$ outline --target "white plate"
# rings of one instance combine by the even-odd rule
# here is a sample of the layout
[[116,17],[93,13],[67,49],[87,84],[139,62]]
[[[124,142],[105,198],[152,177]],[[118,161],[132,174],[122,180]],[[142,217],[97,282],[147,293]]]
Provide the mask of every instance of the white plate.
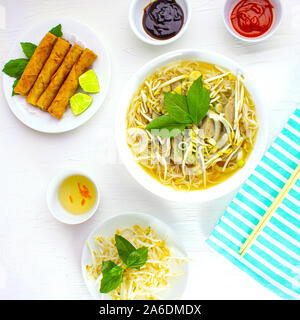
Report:
[[[126,84],[120,97],[118,109],[115,115],[115,131],[116,143],[118,147],[119,154],[125,166],[134,179],[142,186],[151,192],[162,198],[173,201],[189,203],[198,203],[213,200],[221,197],[233,191],[243,183],[253,171],[261,159],[265,151],[267,145],[268,131],[268,118],[267,109],[263,103],[258,89],[255,83],[248,75],[246,71],[236,62],[224,56],[208,51],[193,49],[182,49],[164,54],[152,60],[139,69]],[[193,59],[219,65],[231,71],[235,74],[239,72],[244,75],[246,86],[252,97],[256,107],[259,127],[255,144],[253,149],[244,167],[239,170],[233,175],[222,183],[204,190],[188,191],[178,191],[168,186],[162,184],[150,175],[136,162],[130,149],[127,143],[127,112],[132,98],[146,78],[157,70],[174,61]]]
[[39,108],[26,103],[26,99],[20,95],[11,96],[14,79],[3,73],[3,86],[6,99],[11,110],[17,118],[27,126],[38,131],[48,133],[59,133],[68,131],[78,127],[90,119],[98,110],[102,104],[107,94],[110,82],[111,73],[110,60],[107,52],[102,42],[97,35],[87,26],[78,22],[66,19],[55,19],[39,24],[21,36],[10,52],[6,61],[17,58],[25,57],[21,48],[20,42],[31,42],[38,45],[45,34],[56,25],[62,24],[63,38],[72,44],[77,43],[85,48],[89,48],[99,56],[94,63],[92,68],[96,73],[100,83],[100,93],[92,95],[93,101],[91,105],[85,112],[78,116],[74,116],[69,106],[60,121],[48,113],[43,111]]
[[[138,213],[132,213],[130,214],[122,214],[106,220],[93,230],[88,237],[87,240],[93,249],[94,240],[94,236],[113,237],[117,229],[122,229],[127,227],[131,227],[136,224],[142,227],[147,227],[149,226],[154,229],[157,236],[162,239],[166,239],[166,244],[173,255],[188,256],[176,233],[164,222],[150,215]],[[92,264],[92,256],[85,242],[83,249],[81,261],[81,268],[83,277],[89,291],[93,298],[96,299],[111,300],[111,297],[107,294],[101,294],[97,291],[95,281],[94,279],[88,279],[86,269],[86,264]],[[173,279],[170,287],[162,294],[162,298],[167,299],[179,299],[183,294],[186,286],[188,274],[188,267],[189,263],[185,262],[180,268],[186,273],[177,279]]]

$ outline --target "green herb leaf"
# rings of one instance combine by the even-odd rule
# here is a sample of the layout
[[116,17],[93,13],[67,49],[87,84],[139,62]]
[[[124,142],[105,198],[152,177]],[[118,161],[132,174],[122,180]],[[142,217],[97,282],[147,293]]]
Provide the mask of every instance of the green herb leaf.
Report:
[[116,234],[115,237],[116,245],[118,252],[119,255],[122,261],[126,264],[128,258],[131,253],[136,250],[134,246],[127,240],[123,237]]
[[113,261],[109,260],[107,261],[103,261],[102,264],[101,272],[104,273],[109,272],[112,268],[116,266],[116,265]]
[[175,137],[193,122],[196,126],[204,118],[208,110],[210,101],[210,95],[208,90],[203,85],[202,76],[193,82],[193,83],[188,92],[187,97],[175,92],[164,92],[164,102],[165,108],[168,112],[168,115],[163,115],[154,119],[147,125],[146,129],[150,131],[150,129],[152,134],[163,137]]
[[188,92],[187,99],[189,113],[192,120],[195,125],[198,125],[200,121],[204,118],[208,110],[210,101],[210,96],[209,92],[203,85],[202,76],[193,82],[193,83]]
[[34,52],[37,47],[35,44],[28,42],[21,42],[21,45],[24,53],[29,60],[32,56]]
[[142,247],[130,253],[128,257],[126,265],[129,267],[139,269],[145,264],[148,258],[148,248],[146,247]]
[[123,237],[116,234],[115,237],[116,245],[118,252],[119,255],[121,259],[126,265],[127,267],[138,268],[138,269],[146,263],[148,256],[148,248],[144,247],[137,249],[126,239]]
[[62,30],[62,27],[60,23],[59,25],[58,25],[50,30],[49,32],[58,37],[62,37],[63,34],[61,28]]
[[186,96],[179,94],[175,92],[164,92],[164,104],[165,108],[168,112],[169,116],[173,119],[178,123],[184,123],[182,124],[190,123],[192,122],[191,118],[190,118],[188,109],[187,100]]
[[179,123],[173,119],[168,115],[164,115],[154,119],[147,125],[146,129],[150,131],[151,129],[151,133],[158,136],[167,137],[174,137],[176,136],[185,129],[185,127],[189,125],[190,123],[185,124]]
[[13,96],[18,94],[14,92],[14,88],[15,88],[19,80],[20,79],[16,79],[13,84],[12,89],[12,96]]
[[123,275],[124,269],[116,265],[114,262],[110,261],[103,261],[102,264],[102,268],[101,270],[103,277],[101,281],[100,293],[108,293],[111,291],[117,289],[120,284],[123,280]]
[[8,75],[15,78],[19,79],[21,76],[29,60],[24,58],[19,58],[21,59],[15,59],[11,60],[7,63],[5,65],[2,71]]

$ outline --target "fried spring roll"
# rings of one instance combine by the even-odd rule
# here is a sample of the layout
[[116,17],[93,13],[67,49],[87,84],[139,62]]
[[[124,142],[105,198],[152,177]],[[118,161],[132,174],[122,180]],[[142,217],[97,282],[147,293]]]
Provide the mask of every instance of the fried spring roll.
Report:
[[58,119],[60,119],[64,113],[69,103],[70,99],[75,93],[78,87],[79,83],[78,77],[87,71],[98,56],[89,49],[85,49],[79,59],[74,65],[67,78],[53,101],[47,111]]
[[42,94],[38,100],[37,105],[43,110],[47,110],[50,105],[57,94],[60,88],[70,71],[73,66],[77,61],[83,50],[79,45],[75,44],[70,50],[65,57],[61,65],[56,72],[52,78],[47,88]]
[[70,48],[71,44],[62,38],[58,38],[49,57],[43,67],[36,81],[30,91],[27,97],[26,101],[31,104],[36,106],[39,98],[44,91],[47,87],[50,82],[51,78],[61,64],[63,60]]
[[52,49],[57,37],[50,33],[47,33],[38,46],[35,51],[27,65],[22,75],[15,88],[14,87],[14,92],[21,95],[26,96],[35,82],[43,66],[51,53]]

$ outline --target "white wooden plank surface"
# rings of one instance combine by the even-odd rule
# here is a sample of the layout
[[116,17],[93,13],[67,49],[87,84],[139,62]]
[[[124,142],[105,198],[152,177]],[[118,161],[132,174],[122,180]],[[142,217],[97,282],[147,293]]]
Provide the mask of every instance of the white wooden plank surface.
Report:
[[[104,105],[91,121],[77,130],[61,135],[48,135],[35,132],[21,124],[10,111],[4,99],[2,85],[0,92],[0,152],[1,158],[0,209],[0,298],[13,299],[90,299],[80,274],[80,257],[84,239],[91,229],[104,218],[124,211],[145,212],[159,217],[170,224],[178,233],[192,258],[190,279],[184,298],[189,299],[278,299],[275,295],[257,283],[210,249],[204,241],[209,235],[218,219],[235,194],[233,193],[216,201],[199,205],[186,205],[164,201],[143,190],[129,175],[117,157],[114,140],[114,114],[122,86],[131,75],[148,60],[168,51],[183,48],[196,48],[212,50],[230,57],[245,67],[255,80],[261,92],[270,115],[270,141],[275,137],[296,105],[300,103],[300,0],[285,0],[285,13],[281,27],[273,37],[259,44],[246,44],[235,39],[225,30],[222,20],[223,0],[192,0],[193,11],[191,23],[185,35],[177,41],[167,46],[157,47],[146,45],[135,37],[128,24],[128,9],[130,0],[59,0],[52,1],[40,0],[0,0],[0,64],[6,62],[9,49],[17,39],[19,33],[44,20],[59,17],[76,19],[91,26],[106,43],[111,55],[113,76],[110,92]],[[97,180],[101,189],[102,200],[99,210],[91,220],[81,225],[69,226],[56,222],[47,209],[45,199],[47,184],[57,171],[71,166],[88,169]]]

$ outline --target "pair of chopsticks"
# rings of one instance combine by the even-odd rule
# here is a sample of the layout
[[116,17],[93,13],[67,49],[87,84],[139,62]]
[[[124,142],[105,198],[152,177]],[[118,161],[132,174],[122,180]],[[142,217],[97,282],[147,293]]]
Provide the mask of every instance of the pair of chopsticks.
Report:
[[293,172],[288,180],[273,202],[252,232],[240,249],[239,252],[242,258],[254,241],[255,241],[259,234],[263,229],[271,218],[273,214],[276,210],[280,204],[299,177],[300,175],[300,162],[297,167]]

